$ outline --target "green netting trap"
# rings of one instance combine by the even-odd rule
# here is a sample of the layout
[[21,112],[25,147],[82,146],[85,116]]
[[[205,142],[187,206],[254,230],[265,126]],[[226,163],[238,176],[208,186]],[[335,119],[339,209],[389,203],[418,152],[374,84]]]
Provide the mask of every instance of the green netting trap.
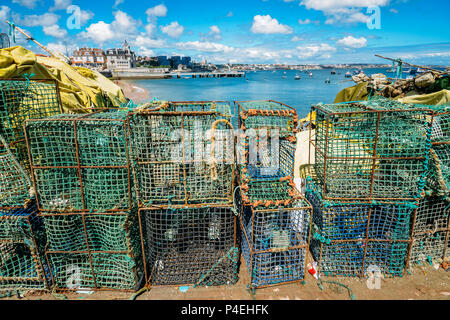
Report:
[[304,280],[306,257],[308,251],[312,213],[311,205],[301,196],[297,193],[297,197],[292,204],[268,209],[264,207],[244,207],[243,214],[241,218],[241,239],[243,256],[246,263],[250,278],[250,285],[253,289],[285,283],[300,281]]
[[232,202],[235,160],[234,153],[234,136],[229,105],[215,102],[201,103],[168,103],[156,109],[141,108],[130,115],[130,125],[131,145],[139,206],[143,208],[156,204],[179,203],[190,204],[207,203],[212,204]]
[[151,286],[188,285],[203,286],[234,285],[238,280],[238,265],[240,256],[236,231],[237,225],[237,220],[231,206],[217,206],[213,207],[199,205],[190,207],[167,207],[140,211],[141,218],[145,223],[144,237],[147,244],[143,249],[145,257],[147,280]]
[[315,169],[317,177],[323,186],[323,197],[329,200],[344,198],[352,199],[381,200],[390,199],[413,200],[419,198],[424,188],[425,176],[429,166],[433,115],[432,110],[392,102],[388,100],[370,102],[329,105],[319,105],[312,108],[316,113],[316,131],[315,138],[312,144],[315,149]]
[[100,290],[104,289],[133,291],[138,289],[143,275],[143,264],[141,247],[140,226],[137,213],[128,213],[61,214],[43,214],[48,241],[46,249],[46,255],[52,270],[52,274],[56,288],[63,290],[73,290],[86,288]]
[[61,115],[42,120],[27,121],[26,131],[32,164],[31,164],[40,210],[55,212],[88,212],[92,211],[101,212],[119,212],[133,208],[132,184],[127,131],[127,112],[109,112],[81,116],[77,115]]
[[28,175],[18,161],[15,155],[11,151],[4,138],[0,134],[0,143],[4,147],[0,147],[0,208],[7,208],[24,206],[28,200],[34,197],[34,191],[32,188],[32,184]]
[[2,135],[21,164],[27,170],[29,170],[28,163],[28,155],[23,130],[23,125],[26,120],[31,119],[37,119],[46,118],[61,113],[61,107],[58,93],[57,82],[50,80],[42,80],[37,81],[24,79],[22,80],[17,79],[13,80],[0,80],[0,135]]
[[37,217],[37,212],[35,206],[31,206],[27,209],[21,208],[0,211],[0,291],[21,290],[46,290],[50,288],[51,282],[50,271],[46,263],[43,250],[46,242],[45,233],[41,219]]
[[440,263],[444,260],[448,261],[450,253],[450,243],[449,239],[450,233],[450,203],[445,197],[433,195],[428,195],[421,200],[416,214],[413,237],[413,244],[410,256],[410,266],[423,263]]
[[435,194],[440,195],[448,195],[450,186],[450,149],[448,144],[447,144],[433,146],[431,150],[431,159],[426,179],[427,184],[427,188],[433,190]]
[[413,222],[412,218],[417,206],[411,202],[376,202],[328,201],[323,199],[318,183],[308,179],[307,184],[307,198],[313,206],[313,220],[312,237],[310,249],[314,258],[319,264],[321,272],[326,276],[346,276],[353,277],[366,276],[369,270],[378,270],[386,276],[402,276],[407,263],[408,253],[408,248],[411,242],[411,226]]

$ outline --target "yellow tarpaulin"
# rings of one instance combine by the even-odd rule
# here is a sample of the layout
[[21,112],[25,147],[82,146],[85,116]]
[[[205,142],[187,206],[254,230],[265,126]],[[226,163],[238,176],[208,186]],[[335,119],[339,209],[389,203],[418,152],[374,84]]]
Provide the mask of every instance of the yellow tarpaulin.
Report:
[[370,95],[370,91],[367,86],[368,86],[368,82],[363,82],[353,86],[345,89],[338,93],[334,102],[334,103],[338,103],[355,101],[359,101],[366,100],[368,99]]
[[22,47],[18,46],[5,49],[0,49],[0,78],[20,78],[25,74],[35,74],[33,79],[53,79],[57,81],[59,86],[63,111],[66,113],[82,113],[91,112],[87,109],[118,107],[127,101],[121,88],[99,73],[93,70],[94,79],[82,76],[76,69],[60,60],[55,58],[37,56],[32,52]]
[[420,95],[416,95],[408,96],[397,100],[400,102],[410,104],[434,105],[441,105],[450,103],[450,90],[443,90],[430,94]]

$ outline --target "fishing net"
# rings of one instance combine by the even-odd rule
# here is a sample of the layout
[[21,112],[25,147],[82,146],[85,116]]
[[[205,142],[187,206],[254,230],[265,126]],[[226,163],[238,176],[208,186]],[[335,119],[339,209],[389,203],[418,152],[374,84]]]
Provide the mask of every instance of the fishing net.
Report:
[[443,197],[433,195],[427,196],[421,200],[417,212],[415,222],[413,238],[414,240],[410,257],[410,265],[419,264],[425,262],[442,262],[442,260],[448,260],[450,253],[450,244],[449,240],[450,230],[450,203]]
[[448,144],[434,146],[431,150],[431,159],[428,173],[426,182],[429,189],[433,190],[435,194],[440,195],[448,195],[450,186],[450,149]]
[[278,205],[287,204],[294,194],[294,185],[293,180],[296,144],[297,120],[297,115],[294,109],[280,103],[271,101],[254,101],[250,102],[238,102],[239,110],[239,121],[242,132],[238,142],[238,152],[240,159],[239,175],[243,194],[244,205],[252,205],[256,207],[262,204],[269,206],[275,201]]
[[109,112],[82,116],[74,115],[59,115],[46,119],[27,122],[26,130],[32,162],[32,167],[40,209],[52,212],[78,212],[95,211],[118,212],[131,209],[133,203],[132,199],[127,130],[127,112]]
[[234,133],[230,121],[230,106],[213,102],[208,103],[169,103],[157,109],[140,109],[130,116],[130,133],[132,141],[132,154],[135,167],[134,171],[137,183],[137,194],[140,207],[148,207],[154,204],[180,203],[189,204],[205,204],[230,203],[232,199],[235,159],[234,161]]
[[279,132],[280,137],[294,139],[297,132],[298,120],[296,110],[282,103],[268,100],[270,101],[259,101],[237,102],[238,108],[240,127],[244,132],[251,129],[257,130],[263,128],[270,130],[270,131],[275,130]]
[[0,149],[0,208],[25,206],[24,205],[27,201],[34,196],[34,191],[31,189],[32,185],[27,173],[24,170],[13,153],[11,151],[4,138],[0,135],[0,144],[4,145]]
[[140,212],[142,219],[146,221],[144,234],[147,244],[144,248],[147,276],[149,283],[153,286],[177,285],[214,286],[235,284],[238,280],[238,274],[239,250],[236,233],[237,221],[232,209],[234,207],[224,206],[200,206],[196,207],[170,207],[162,209],[144,210]]
[[261,208],[245,207],[241,222],[241,239],[243,256],[251,279],[251,287],[256,288],[304,280],[306,255],[308,250],[310,229],[312,214],[312,209],[307,201],[298,197],[292,204],[269,209]]
[[392,199],[413,200],[419,198],[423,190],[425,177],[429,162],[429,151],[431,147],[431,134],[432,112],[411,106],[393,103],[388,100],[383,100],[374,102],[330,105],[319,105],[312,108],[316,111],[316,134],[312,144],[315,149],[315,169],[318,179],[324,187],[323,196],[330,200],[342,198],[357,199]]
[[307,199],[311,202],[314,211],[311,246],[311,251],[315,260],[319,262],[321,272],[328,276],[364,276],[370,271],[377,270],[387,276],[402,276],[406,265],[411,232],[410,228],[412,216],[416,207],[412,202],[401,203],[375,202],[367,203],[346,201],[334,202],[323,200],[319,185],[308,178],[307,185]]
[[133,290],[138,289],[140,279],[143,275],[143,264],[141,246],[139,221],[136,213],[121,213],[99,214],[43,214],[48,241],[46,252],[47,257],[51,266],[56,288],[70,290],[88,288],[100,290],[104,289],[117,290]]
[[28,155],[23,130],[23,125],[26,120],[31,119],[39,119],[49,117],[61,113],[61,109],[56,82],[49,80],[36,81],[24,79],[22,80],[17,79],[13,80],[0,80],[0,135],[3,136],[22,166],[29,172]]
[[37,212],[35,206],[31,206],[26,209],[22,208],[12,209],[4,211],[0,211],[0,291],[9,290],[44,290],[49,289],[50,281],[50,272],[48,267],[45,262],[43,251],[46,241],[41,218],[37,218]]

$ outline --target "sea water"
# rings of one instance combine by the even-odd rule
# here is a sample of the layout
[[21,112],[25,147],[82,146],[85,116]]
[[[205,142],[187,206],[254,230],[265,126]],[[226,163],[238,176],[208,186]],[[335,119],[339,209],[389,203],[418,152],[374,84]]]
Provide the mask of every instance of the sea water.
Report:
[[[246,72],[246,78],[203,78],[147,80],[133,80],[132,82],[138,86],[146,89],[150,92],[150,96],[161,100],[178,101],[207,101],[211,100],[224,101],[266,100],[270,99],[285,103],[296,109],[300,118],[306,117],[312,105],[319,103],[333,103],[338,92],[356,84],[344,76],[348,72],[353,73],[354,69],[336,69],[337,75],[331,75],[331,69],[305,71],[287,70]],[[386,68],[366,69],[363,71],[368,75],[379,73],[384,73],[391,78],[392,74],[387,72]],[[326,78],[331,80],[330,84],[325,83]],[[295,80],[296,75],[300,76],[301,80]],[[308,77],[310,72],[314,73],[312,77]]]

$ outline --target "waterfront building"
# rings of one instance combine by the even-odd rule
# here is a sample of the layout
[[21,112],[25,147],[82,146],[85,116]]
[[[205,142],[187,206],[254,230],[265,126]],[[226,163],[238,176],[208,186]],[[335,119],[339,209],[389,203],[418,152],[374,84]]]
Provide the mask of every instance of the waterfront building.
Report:
[[136,55],[131,49],[126,39],[122,48],[108,49],[106,52],[106,62],[108,70],[129,69],[136,68]]
[[161,66],[170,66],[171,64],[167,57],[168,56],[160,56],[156,57],[157,59],[158,65]]
[[103,50],[96,48],[79,48],[73,52],[73,56],[70,59],[73,66],[79,67],[83,67],[91,69],[100,71],[105,69],[106,63],[105,54]]

